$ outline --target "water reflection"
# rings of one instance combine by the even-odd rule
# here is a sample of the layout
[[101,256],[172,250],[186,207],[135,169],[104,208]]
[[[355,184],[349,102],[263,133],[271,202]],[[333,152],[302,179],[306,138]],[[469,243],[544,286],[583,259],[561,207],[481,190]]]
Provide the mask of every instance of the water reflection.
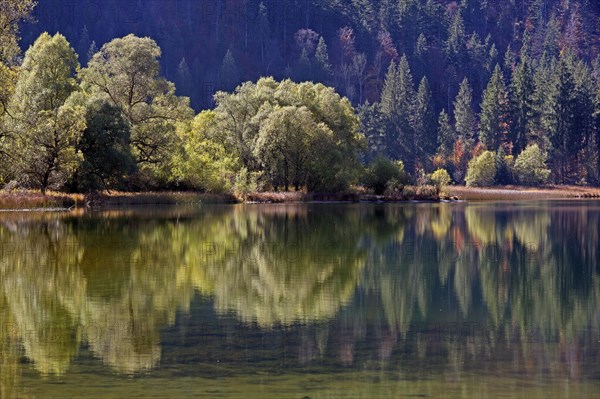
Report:
[[288,367],[381,369],[401,374],[412,369],[441,373],[446,380],[458,381],[465,371],[513,376],[518,374],[598,380],[600,316],[600,203],[558,202],[523,205],[341,205],[246,206],[168,209],[163,211],[130,211],[80,215],[66,214],[3,215],[0,221],[0,397],[21,396],[19,379],[22,355],[43,376],[64,375],[84,347],[117,373],[132,374],[172,363],[184,371],[216,357],[228,365],[250,364],[254,367],[280,367],[284,358]]

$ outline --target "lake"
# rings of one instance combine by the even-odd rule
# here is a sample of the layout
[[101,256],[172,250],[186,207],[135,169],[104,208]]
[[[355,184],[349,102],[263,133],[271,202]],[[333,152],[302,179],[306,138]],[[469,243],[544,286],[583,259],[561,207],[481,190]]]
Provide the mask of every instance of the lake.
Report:
[[0,398],[126,397],[295,398],[598,398],[600,390],[600,201],[550,201],[544,202],[459,204],[334,204],[195,206],[66,213],[0,213]]

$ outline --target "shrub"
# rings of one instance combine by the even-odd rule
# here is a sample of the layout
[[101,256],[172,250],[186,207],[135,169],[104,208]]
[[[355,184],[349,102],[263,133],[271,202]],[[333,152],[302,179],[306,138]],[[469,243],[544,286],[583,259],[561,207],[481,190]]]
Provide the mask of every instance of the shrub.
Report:
[[444,169],[438,169],[432,173],[430,178],[433,184],[438,187],[442,187],[450,185],[452,182],[452,180],[448,172]]
[[514,184],[516,181],[514,168],[515,160],[514,156],[511,155],[505,156],[501,154],[497,154],[496,159],[497,170],[496,179],[497,184],[505,185]]
[[374,159],[366,170],[363,179],[363,184],[368,188],[373,190],[377,194],[383,194],[390,184],[397,185],[403,185],[408,183],[408,177],[404,170],[404,164],[400,161],[393,161],[382,156],[379,156]]
[[529,145],[529,146],[520,153],[515,162],[514,167],[518,182],[523,185],[535,186],[545,184],[547,183],[550,174],[550,170],[546,168],[546,154],[539,148],[537,144]]
[[496,156],[494,152],[488,151],[484,151],[483,153],[470,161],[468,165],[467,175],[465,179],[467,186],[490,186],[494,184],[497,169],[496,166]]

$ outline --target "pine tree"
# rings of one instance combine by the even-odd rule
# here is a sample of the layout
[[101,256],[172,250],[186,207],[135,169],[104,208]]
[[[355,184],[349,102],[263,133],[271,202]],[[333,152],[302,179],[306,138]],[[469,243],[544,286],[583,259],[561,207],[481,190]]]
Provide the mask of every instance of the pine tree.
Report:
[[559,183],[566,183],[569,178],[573,155],[577,153],[583,145],[580,131],[576,130],[578,113],[575,82],[573,74],[571,55],[560,59],[554,74],[550,88],[545,98],[541,120],[544,129],[554,152],[553,162],[555,175]]
[[446,53],[450,62],[455,64],[460,65],[466,51],[466,37],[464,23],[461,13],[457,12],[453,18],[448,33],[448,39],[446,43]]
[[454,144],[457,139],[456,133],[453,127],[450,122],[450,118],[446,111],[442,110],[439,116],[438,121],[437,141],[438,145],[438,153],[444,157],[449,157],[453,149]]
[[312,76],[311,71],[311,62],[309,58],[308,50],[305,48],[303,48],[300,57],[293,67],[292,69],[295,82],[296,81],[301,82],[310,80]]
[[432,104],[432,96],[430,87],[427,78],[423,77],[419,85],[414,106],[414,120],[413,125],[414,133],[415,153],[416,163],[423,167],[427,164],[427,158],[435,152],[437,133],[435,123],[435,116]]
[[[594,118],[595,106],[595,99],[597,82],[593,75],[592,69],[582,60],[576,59],[573,66],[573,74],[575,82],[575,90],[576,110],[574,128],[575,132],[580,132],[574,139],[579,140],[580,146],[580,154],[574,153],[575,156],[580,155],[577,159],[578,166],[577,175],[578,180],[577,183],[589,182],[591,176],[592,179],[596,172],[589,166],[594,164],[594,155],[595,149],[591,146],[595,140],[595,122]],[[570,151],[576,151],[578,147],[576,144]]]
[[325,41],[322,35],[319,39],[316,49],[314,57],[314,62],[316,66],[316,71],[317,79],[322,82],[326,83],[330,82],[332,74],[332,67],[329,60],[328,49]]
[[528,122],[534,118],[533,99],[534,90],[533,73],[529,53],[529,40],[525,38],[521,51],[520,62],[512,74],[510,86],[510,108],[511,130],[510,138],[513,145],[514,154],[518,154],[526,147],[528,139]]
[[184,56],[181,60],[177,68],[177,77],[176,81],[177,91],[182,94],[188,96],[192,93],[193,85],[193,81],[190,68]]
[[454,109],[455,129],[459,138],[468,148],[472,147],[474,139],[476,126],[476,121],[475,114],[472,107],[473,95],[468,79],[466,77],[460,85],[459,92],[454,103]]
[[85,24],[80,35],[80,39],[77,48],[77,52],[80,56],[80,59],[87,55],[87,51],[88,51],[91,44],[90,38],[87,26]]
[[546,29],[546,33],[543,44],[543,50],[548,56],[553,57],[558,57],[560,52],[559,44],[560,32],[560,27],[556,17],[552,16],[548,22]]
[[220,75],[221,84],[225,90],[229,91],[233,90],[238,83],[241,77],[241,73],[232,54],[231,50],[228,50],[225,55],[221,66]]
[[504,57],[504,61],[503,70],[505,74],[505,81],[508,81],[513,73],[516,67],[516,61],[510,44],[509,44]]
[[498,64],[493,73],[489,83],[484,93],[481,106],[480,123],[479,138],[481,142],[488,150],[495,151],[501,146],[506,146],[509,130],[509,104],[508,95],[500,66]]
[[394,159],[399,159],[404,161],[409,172],[414,171],[415,162],[414,131],[412,123],[415,97],[414,84],[407,58],[403,55],[397,67],[392,61],[388,70],[384,84],[381,101],[381,110],[388,120],[388,156]]

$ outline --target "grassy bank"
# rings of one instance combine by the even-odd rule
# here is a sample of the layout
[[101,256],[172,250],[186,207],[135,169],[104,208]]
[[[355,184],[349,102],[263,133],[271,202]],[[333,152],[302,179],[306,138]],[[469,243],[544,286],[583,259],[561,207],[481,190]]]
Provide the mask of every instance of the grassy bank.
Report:
[[450,186],[444,188],[444,192],[451,197],[455,197],[461,200],[472,201],[511,200],[515,201],[526,200],[572,199],[577,198],[600,198],[600,188],[576,186],[557,186],[535,187],[504,186],[489,188],[480,188],[460,186]]
[[[105,192],[85,195],[48,192],[44,195],[38,191],[28,190],[0,191],[0,209],[10,210],[15,209],[60,209],[92,207],[99,208],[153,205],[198,204],[219,204],[245,202],[258,203],[342,202],[388,202],[411,201],[436,201],[440,199],[437,190],[431,186],[417,187],[407,186],[400,192],[379,196],[370,194],[357,190],[339,193],[272,192],[249,193],[242,198],[229,194],[213,194],[193,192],[146,192],[138,193],[116,192]],[[510,200],[514,201],[580,198],[600,198],[600,188],[573,186],[550,186],[539,188],[508,186],[488,188],[479,188],[460,186],[449,186],[444,188],[442,198],[449,198],[470,201]]]
[[83,206],[85,196],[81,194],[69,194],[54,192],[48,192],[42,195],[39,191],[25,190],[20,190],[8,191],[0,190],[0,209],[27,209],[50,208],[69,208],[79,206]]
[[224,194],[213,194],[189,192],[149,192],[137,193],[115,192],[105,192],[85,195],[50,192],[43,194],[38,191],[30,190],[20,190],[6,191],[0,190],[0,209],[10,210],[15,209],[50,209],[83,208],[87,207],[96,208],[126,206],[161,205],[190,204],[208,203],[213,204],[238,202],[237,198],[232,195]]

